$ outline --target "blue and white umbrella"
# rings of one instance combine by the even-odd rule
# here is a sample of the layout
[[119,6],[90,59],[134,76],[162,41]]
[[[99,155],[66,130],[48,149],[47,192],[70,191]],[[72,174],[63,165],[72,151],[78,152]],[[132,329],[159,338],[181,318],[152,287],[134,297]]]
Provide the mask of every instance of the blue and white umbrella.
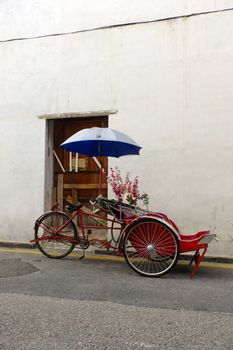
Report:
[[66,151],[79,153],[84,154],[91,157],[103,156],[118,157],[126,155],[138,155],[141,148],[134,140],[125,134],[114,129],[106,128],[93,127],[93,128],[84,129],[76,133],[69,138],[64,142],[61,145]]

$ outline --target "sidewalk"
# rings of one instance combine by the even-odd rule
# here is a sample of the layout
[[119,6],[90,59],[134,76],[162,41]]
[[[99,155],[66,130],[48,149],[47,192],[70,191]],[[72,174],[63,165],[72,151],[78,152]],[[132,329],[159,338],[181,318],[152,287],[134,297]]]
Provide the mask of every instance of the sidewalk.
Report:
[[[36,247],[34,244],[22,242],[2,241],[0,241],[0,247],[14,248],[29,249],[36,249]],[[208,255],[204,257],[203,261],[210,262],[222,263],[227,264],[233,264],[233,257],[229,257],[217,256]],[[91,253],[97,255],[116,256],[116,251],[111,250],[107,251],[106,249],[102,249],[91,246],[86,250],[87,253]],[[189,254],[181,254],[179,258],[179,260],[190,261],[192,254],[193,256],[192,252]]]

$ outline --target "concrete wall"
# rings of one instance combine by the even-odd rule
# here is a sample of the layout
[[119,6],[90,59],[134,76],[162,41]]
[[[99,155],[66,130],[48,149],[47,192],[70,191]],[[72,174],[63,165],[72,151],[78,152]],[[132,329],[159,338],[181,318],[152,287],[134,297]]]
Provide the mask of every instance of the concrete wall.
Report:
[[[110,126],[126,132],[136,139],[143,147],[140,157],[127,157],[110,161],[110,165],[118,164],[124,172],[131,171],[132,176],[139,175],[141,188],[150,194],[151,208],[164,212],[171,216],[184,233],[193,233],[198,230],[215,227],[221,242],[212,244],[210,254],[233,256],[232,214],[233,210],[233,167],[232,158],[233,144],[232,131],[233,127],[231,93],[233,69],[233,54],[232,39],[233,29],[232,12],[228,11],[171,20],[105,29],[74,34],[0,43],[0,77],[1,83],[0,106],[0,138],[1,154],[0,191],[1,195],[0,240],[28,241],[32,236],[33,221],[43,210],[44,194],[45,121],[37,119],[38,114],[108,110],[118,109],[118,115],[110,117]],[[25,36],[41,35],[117,23],[126,21],[147,20],[202,11],[210,11],[221,5],[223,9],[233,1],[196,1],[192,8],[193,1],[176,1],[177,7],[170,1],[164,1],[164,6],[156,7],[153,15],[151,9],[153,1],[148,1],[148,8],[142,5],[142,1],[135,1],[133,9],[126,1],[123,15],[118,1],[112,1],[115,6],[112,11],[103,7],[93,9],[79,1],[74,1],[72,11],[68,12],[69,6],[63,6],[63,1],[35,1],[37,8],[31,7],[28,1],[6,1],[1,3],[0,14],[6,11],[1,40]],[[88,14],[82,23],[82,17],[85,10]],[[9,20],[13,15],[15,19],[14,26]],[[49,11],[55,3],[54,10],[56,16]],[[24,19],[25,27],[19,26]],[[80,15],[75,22],[75,13]],[[51,15],[51,20],[43,21]],[[26,22],[30,12],[31,18]],[[20,10],[22,17],[17,16]]]
[[111,25],[153,20],[205,12],[217,10],[221,10],[233,7],[233,0],[132,0],[100,0],[96,1],[90,0],[22,0],[1,0],[0,5],[0,21],[1,27],[0,36],[0,40],[12,39],[13,38],[34,36],[88,29]]

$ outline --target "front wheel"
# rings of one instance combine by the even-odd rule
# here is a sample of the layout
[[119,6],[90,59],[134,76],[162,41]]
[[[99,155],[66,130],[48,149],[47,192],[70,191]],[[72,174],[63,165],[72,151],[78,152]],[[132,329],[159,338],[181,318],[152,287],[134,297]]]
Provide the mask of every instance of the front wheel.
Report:
[[179,243],[176,234],[165,224],[156,220],[146,219],[136,223],[126,234],[123,242],[124,251],[124,255],[127,262],[132,269],[143,276],[154,277],[159,277],[169,272],[176,264],[179,257]]
[[56,258],[54,259],[62,258],[66,256],[71,253],[75,246],[75,241],[77,241],[77,231],[73,221],[68,222],[70,220],[69,216],[62,212],[51,211],[42,216],[36,223],[35,230],[35,238],[37,241],[37,245],[40,251],[46,256],[50,258]]

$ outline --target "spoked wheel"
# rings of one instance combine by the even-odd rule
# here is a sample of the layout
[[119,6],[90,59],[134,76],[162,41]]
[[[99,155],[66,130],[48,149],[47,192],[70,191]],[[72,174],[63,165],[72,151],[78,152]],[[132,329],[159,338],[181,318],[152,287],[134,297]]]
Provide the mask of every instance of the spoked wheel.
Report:
[[75,226],[73,222],[68,223],[66,222],[70,219],[69,216],[62,212],[50,212],[44,215],[36,224],[35,231],[35,239],[39,239],[37,243],[39,250],[45,255],[50,258],[62,258],[66,256],[75,248],[75,244],[72,240],[77,240],[77,231]]
[[133,270],[144,276],[153,277],[159,277],[169,272],[176,265],[179,255],[179,243],[176,234],[162,222],[155,220],[146,219],[135,224],[126,234],[124,241],[124,255],[127,262]]

